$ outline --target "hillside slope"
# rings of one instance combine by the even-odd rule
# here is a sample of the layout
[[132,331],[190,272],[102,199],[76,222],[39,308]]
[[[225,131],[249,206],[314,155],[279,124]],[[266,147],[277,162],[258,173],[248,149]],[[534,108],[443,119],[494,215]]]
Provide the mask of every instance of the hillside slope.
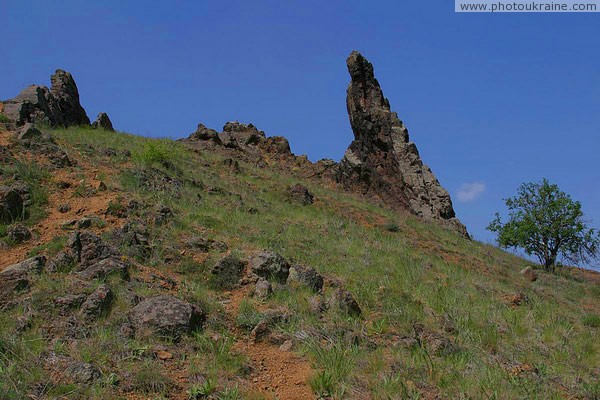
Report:
[[[297,399],[318,398],[358,399],[515,398],[600,398],[600,277],[594,273],[569,268],[554,276],[537,270],[535,282],[519,273],[528,262],[406,213],[393,211],[306,175],[291,164],[281,168],[255,162],[227,148],[202,149],[188,143],[144,138],[121,133],[72,127],[68,129],[45,129],[44,134],[16,139],[12,133],[0,132],[0,184],[26,196],[26,214],[0,227],[2,246],[0,264],[0,398],[131,398]],[[8,267],[31,257],[38,257],[17,267]],[[23,223],[33,235],[23,233]]]

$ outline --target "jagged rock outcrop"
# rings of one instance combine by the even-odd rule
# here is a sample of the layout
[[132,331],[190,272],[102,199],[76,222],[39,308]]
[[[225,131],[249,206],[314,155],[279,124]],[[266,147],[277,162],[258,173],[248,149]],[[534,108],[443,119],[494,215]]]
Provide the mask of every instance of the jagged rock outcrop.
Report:
[[439,221],[467,236],[466,228],[456,219],[450,196],[435,177],[429,167],[422,162],[415,144],[409,140],[408,130],[395,113],[391,111],[389,102],[384,96],[378,81],[375,77],[372,64],[358,52],[353,51],[347,59],[347,66],[351,77],[351,81],[347,90],[347,107],[351,125],[355,138],[347,150],[338,167],[336,180],[349,190],[358,191],[369,196],[375,196],[391,207],[408,210],[425,219]]
[[311,163],[305,155],[298,156],[293,154],[287,139],[281,136],[266,136],[264,131],[259,130],[252,124],[246,124],[235,121],[226,123],[221,133],[202,124],[198,125],[197,129],[187,138],[180,140],[196,151],[219,151],[240,160],[252,163],[261,167],[269,166],[295,172],[299,176],[307,178],[325,178],[330,181],[334,178],[334,171],[336,163],[331,160],[321,160],[316,163]]
[[65,71],[58,69],[51,77],[51,88],[39,85],[32,85],[24,89],[14,98],[2,102],[2,113],[18,127],[22,126],[27,123],[39,123],[52,126],[90,125],[90,120],[80,103],[78,90],[72,75]]
[[95,121],[91,124],[92,128],[100,128],[109,131],[113,132],[114,130],[111,120],[105,112],[100,112],[102,113],[99,113]]
[[51,77],[51,87],[50,91],[58,105],[63,118],[65,126],[78,125],[89,125],[90,121],[80,102],[78,89],[74,80],[70,73],[58,68]]

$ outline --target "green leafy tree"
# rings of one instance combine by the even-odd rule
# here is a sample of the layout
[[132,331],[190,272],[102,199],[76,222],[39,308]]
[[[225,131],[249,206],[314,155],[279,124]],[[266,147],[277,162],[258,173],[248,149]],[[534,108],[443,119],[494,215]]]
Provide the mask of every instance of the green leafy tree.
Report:
[[509,211],[509,218],[506,223],[502,223],[500,216],[497,212],[495,218],[486,229],[498,234],[498,244],[505,248],[521,248],[529,255],[535,255],[546,270],[553,271],[559,256],[570,262],[589,262],[593,259],[597,259],[600,245],[600,234],[587,226],[584,220],[580,202],[574,200],[567,194],[560,190],[558,186],[544,179],[537,183],[524,183],[519,187],[517,196],[504,200]]

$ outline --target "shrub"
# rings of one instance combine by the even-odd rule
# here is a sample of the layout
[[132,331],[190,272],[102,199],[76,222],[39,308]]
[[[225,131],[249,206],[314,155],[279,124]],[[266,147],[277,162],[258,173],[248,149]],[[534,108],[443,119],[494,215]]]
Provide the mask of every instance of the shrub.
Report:
[[163,164],[170,163],[171,160],[175,158],[172,142],[165,140],[152,140],[145,142],[141,151],[134,155],[134,160],[146,165],[151,165],[155,163]]
[[11,121],[9,118],[4,115],[5,114],[0,113],[0,123],[7,123]]
[[400,227],[394,222],[387,222],[387,223],[383,225],[383,228],[388,231],[391,232],[398,232],[400,231]]

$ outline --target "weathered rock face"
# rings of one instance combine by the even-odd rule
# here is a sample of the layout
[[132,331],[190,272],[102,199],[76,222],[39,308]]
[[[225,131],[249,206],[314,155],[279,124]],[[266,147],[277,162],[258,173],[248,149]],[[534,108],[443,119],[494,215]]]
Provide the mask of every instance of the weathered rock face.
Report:
[[21,126],[28,122],[35,123],[40,123],[50,125],[63,125],[63,121],[57,104],[49,89],[45,86],[31,85],[23,90],[14,98],[3,102],[3,111],[4,115],[15,122],[17,126]]
[[109,131],[113,132],[114,130],[111,120],[105,112],[102,112],[98,114],[97,118],[92,124],[92,128],[100,128]]
[[33,85],[26,88],[14,98],[3,102],[3,114],[14,122],[16,126],[21,126],[27,123],[40,123],[52,126],[89,125],[90,121],[80,103],[78,89],[70,73],[58,69],[51,78],[52,85],[50,89],[44,86]]
[[7,267],[2,271],[0,271],[0,308],[6,303],[16,296],[18,292],[22,291],[27,289],[33,276],[40,274],[46,262],[46,258],[42,256],[37,256]]
[[466,228],[456,219],[450,196],[437,180],[428,166],[423,164],[415,144],[409,140],[408,131],[395,112],[391,112],[389,101],[385,98],[374,73],[372,64],[359,53],[354,50],[347,59],[347,66],[352,80],[347,90],[347,108],[355,139],[348,148],[338,167],[337,180],[346,188],[379,198],[388,205],[400,209],[406,209],[426,219],[441,221],[467,236]]
[[57,69],[54,75],[51,76],[51,87],[50,92],[54,97],[63,118],[65,126],[76,125],[89,125],[90,121],[84,109],[80,104],[78,89],[72,76],[70,73],[60,69]]
[[261,251],[251,257],[251,269],[254,274],[265,279],[273,279],[280,283],[285,283],[289,274],[289,263],[280,255],[276,253],[268,251]]
[[155,336],[166,337],[178,340],[183,335],[201,327],[206,317],[203,311],[197,307],[168,295],[161,295],[144,301],[132,309],[130,313],[130,319],[137,334],[151,334]]

